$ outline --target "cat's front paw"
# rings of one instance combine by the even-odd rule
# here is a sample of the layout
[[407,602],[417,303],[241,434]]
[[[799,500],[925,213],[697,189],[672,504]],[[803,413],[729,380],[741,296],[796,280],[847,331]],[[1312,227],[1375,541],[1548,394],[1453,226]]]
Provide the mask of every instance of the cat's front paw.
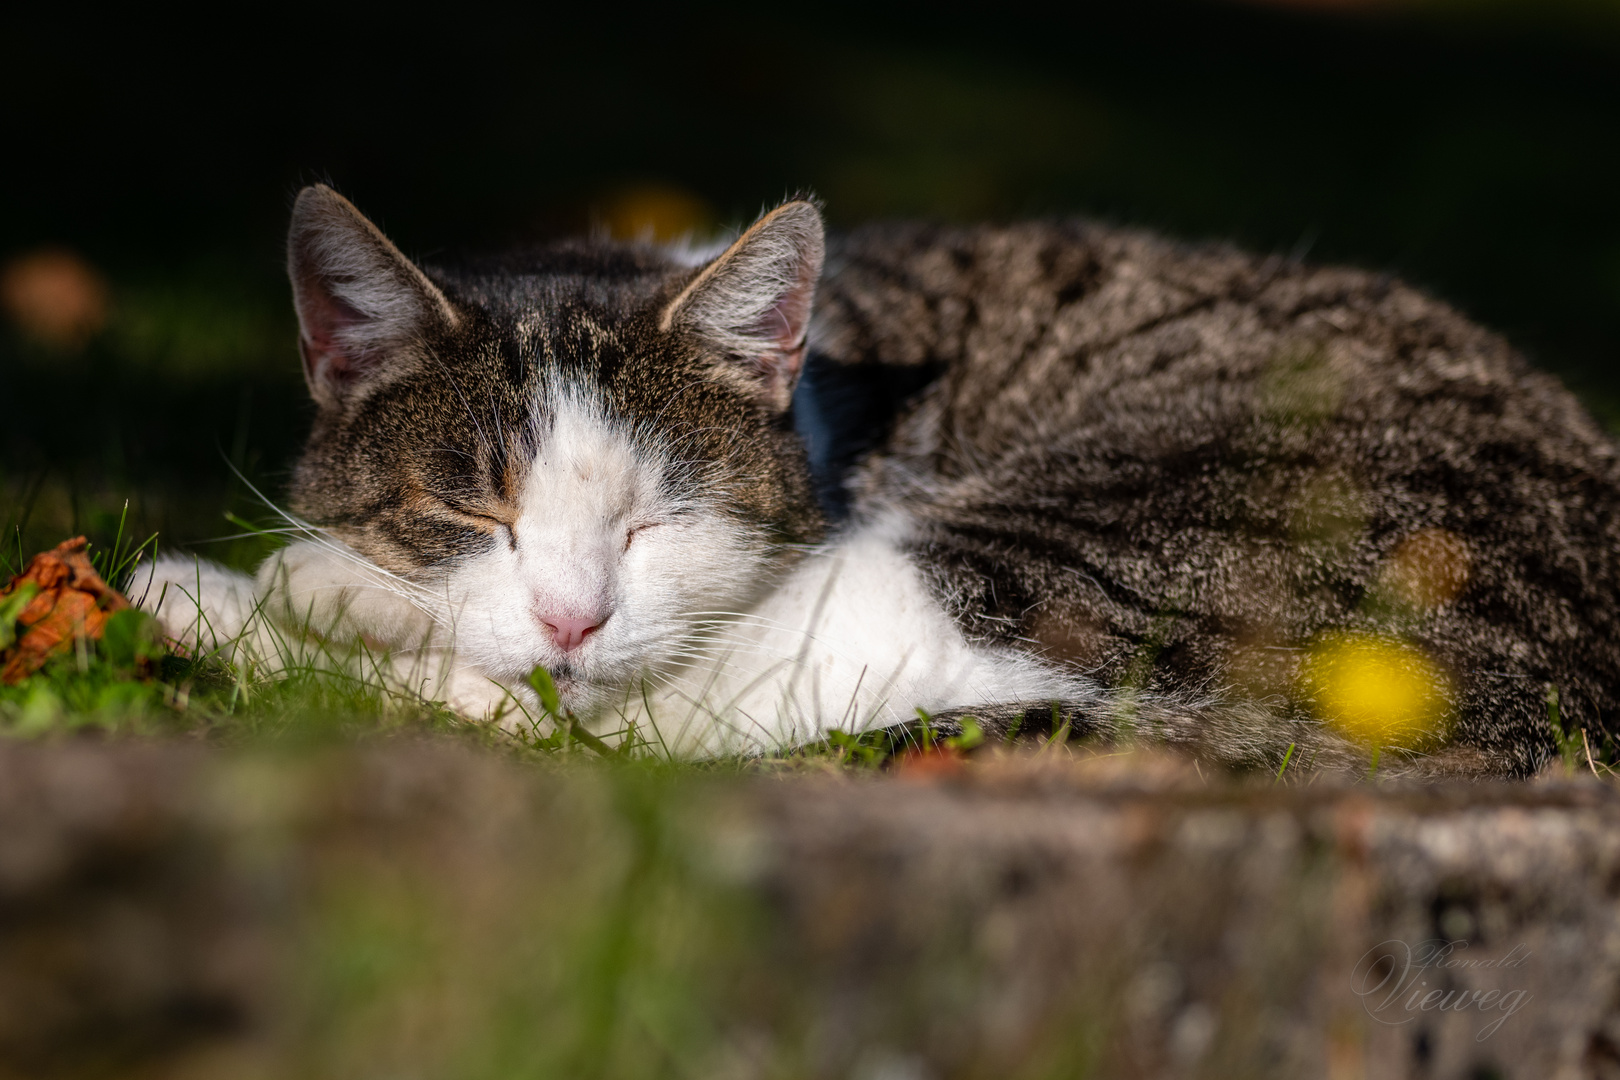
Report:
[[271,555],[258,572],[257,591],[267,599],[267,609],[282,625],[336,640],[362,640],[385,643],[396,648],[419,648],[434,641],[437,627],[428,610],[435,599],[420,586],[384,570],[337,541],[326,537],[297,541]]
[[203,653],[232,650],[257,611],[253,578],[209,561],[175,554],[166,554],[134,572],[125,588],[138,607],[156,617],[165,635],[185,647]]

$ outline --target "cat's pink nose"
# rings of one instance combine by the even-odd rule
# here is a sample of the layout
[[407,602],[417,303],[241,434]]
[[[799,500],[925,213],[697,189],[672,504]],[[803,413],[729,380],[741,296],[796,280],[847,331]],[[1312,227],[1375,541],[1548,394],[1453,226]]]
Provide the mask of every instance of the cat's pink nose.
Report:
[[562,651],[569,652],[580,646],[588,635],[597,630],[604,620],[600,618],[578,617],[571,617],[549,614],[539,615],[539,621],[550,629],[556,644]]

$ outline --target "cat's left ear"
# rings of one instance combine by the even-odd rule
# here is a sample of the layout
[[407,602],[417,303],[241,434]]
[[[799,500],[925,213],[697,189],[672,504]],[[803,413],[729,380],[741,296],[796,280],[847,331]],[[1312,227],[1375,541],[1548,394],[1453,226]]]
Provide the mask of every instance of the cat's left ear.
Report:
[[410,349],[433,330],[456,327],[458,316],[443,294],[380,230],[344,198],[323,184],[303,188],[295,202],[288,239],[288,267],[300,329],[300,346],[312,395],[323,409],[342,407],[357,391],[394,368]]
[[683,329],[698,335],[728,355],[759,401],[777,412],[787,409],[804,363],[814,291],[824,257],[824,227],[819,211],[811,202],[800,200],[784,204],[760,218],[722,254],[704,268],[662,312],[660,330]]

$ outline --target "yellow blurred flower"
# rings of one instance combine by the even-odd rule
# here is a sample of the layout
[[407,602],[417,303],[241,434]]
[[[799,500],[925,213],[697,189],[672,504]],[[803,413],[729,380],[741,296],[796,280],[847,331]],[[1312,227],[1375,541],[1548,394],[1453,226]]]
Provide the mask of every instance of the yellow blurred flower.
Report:
[[662,243],[688,238],[699,238],[713,228],[713,212],[704,200],[682,189],[658,185],[641,185],[618,190],[602,201],[596,208],[597,217],[614,239]]
[[1416,748],[1443,733],[1451,710],[1452,694],[1450,679],[1440,665],[1415,646],[1391,639],[1363,633],[1336,632],[1320,636],[1311,647],[1304,675],[1320,716],[1353,740],[1372,747]]

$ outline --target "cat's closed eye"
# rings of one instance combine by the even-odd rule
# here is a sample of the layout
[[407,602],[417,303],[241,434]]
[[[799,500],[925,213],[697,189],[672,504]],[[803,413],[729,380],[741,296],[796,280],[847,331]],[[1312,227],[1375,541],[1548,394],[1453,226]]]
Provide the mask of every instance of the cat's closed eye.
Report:
[[492,528],[494,532],[504,536],[510,548],[515,551],[517,546],[515,530],[510,522],[486,513],[482,513],[442,499],[443,506],[459,517],[476,522],[483,527]]
[[505,537],[510,550],[515,551],[517,547],[517,540],[515,530],[510,523],[488,515],[478,514],[471,514],[467,515],[481,522],[494,526],[497,532]]

